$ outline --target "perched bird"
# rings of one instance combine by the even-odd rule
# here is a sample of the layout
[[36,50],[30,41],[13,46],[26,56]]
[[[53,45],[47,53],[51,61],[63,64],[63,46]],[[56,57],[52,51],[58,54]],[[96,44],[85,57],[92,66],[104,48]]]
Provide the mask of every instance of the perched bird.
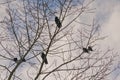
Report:
[[88,46],[88,50],[90,51],[94,51],[93,50],[91,46]]
[[17,62],[19,60],[16,58],[14,58],[13,61]]
[[61,25],[62,26],[60,21],[56,15],[55,20],[55,22],[59,29],[60,27],[61,29]]
[[89,52],[87,48],[83,48],[83,52],[89,53]]
[[45,64],[48,64],[48,62],[45,54],[42,52],[41,55],[42,59],[44,60]]
[[22,61],[25,62],[27,61],[23,58]]

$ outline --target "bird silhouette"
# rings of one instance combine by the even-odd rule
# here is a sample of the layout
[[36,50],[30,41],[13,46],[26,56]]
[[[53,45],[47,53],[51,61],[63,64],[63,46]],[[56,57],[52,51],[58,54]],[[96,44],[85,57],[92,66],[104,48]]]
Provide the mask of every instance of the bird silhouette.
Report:
[[42,52],[41,54],[42,60],[46,63],[44,64],[48,64],[48,62],[45,54]]
[[23,58],[22,61],[25,62],[26,62],[25,58]]
[[13,61],[17,62],[19,60],[16,58],[14,58]]
[[93,50],[91,46],[88,46],[88,50],[90,51],[94,51]]
[[62,28],[60,27],[62,26],[60,21],[58,17],[56,15],[55,20],[55,22],[58,28]]
[[89,52],[87,48],[83,48],[83,52],[89,53]]

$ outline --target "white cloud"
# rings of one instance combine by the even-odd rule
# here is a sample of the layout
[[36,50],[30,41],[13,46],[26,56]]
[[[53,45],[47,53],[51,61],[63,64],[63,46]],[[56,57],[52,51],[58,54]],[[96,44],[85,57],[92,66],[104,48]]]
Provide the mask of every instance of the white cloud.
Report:
[[[109,17],[106,21],[106,23],[105,21],[102,27],[102,35],[108,35],[107,40],[106,38],[103,42],[102,40],[102,43],[100,43],[103,47],[110,46],[112,49],[113,47],[116,52],[120,51],[119,49],[120,47],[120,43],[119,45],[120,39],[120,6],[118,5],[116,5],[112,10],[112,12],[111,12]],[[109,80],[113,80],[120,72],[120,70],[116,70],[111,76],[108,77],[112,79]],[[116,61],[113,66],[114,68],[115,66],[116,68],[117,62],[118,61],[119,61],[119,57],[118,59],[117,57],[118,60],[117,61],[116,59]],[[117,77],[116,80],[120,80],[120,77]]]
[[120,32],[120,21],[119,23],[120,19],[119,21],[120,17],[119,15],[120,13],[120,9],[119,8],[120,6],[116,6],[113,11],[113,12],[110,16],[109,20],[104,24],[102,28],[103,32],[103,35],[108,35],[108,37],[105,42],[107,42],[108,45],[115,47],[115,48],[120,47],[120,44],[118,44],[120,40],[120,34],[119,36]]
[[[119,14],[120,16],[120,11],[119,7],[120,7],[118,4],[117,6],[117,1],[115,0],[109,0],[109,3],[108,0],[98,0],[98,3],[95,5],[98,7],[96,7],[98,10],[96,14],[97,15],[99,15],[99,18],[106,19],[102,21],[106,21],[103,23],[102,31],[103,29],[103,35],[107,35],[110,36],[106,39],[105,40],[102,45],[105,46],[105,45],[107,46],[109,45],[113,47],[118,48],[120,47],[120,44],[118,44],[120,40],[120,34],[119,36],[120,32],[120,24],[119,20],[120,18]],[[1,17],[3,17],[4,12],[5,14],[5,7],[3,6],[1,6],[0,13],[0,15],[2,15]],[[91,16],[90,15],[88,20],[90,21]],[[109,15],[109,17],[105,17],[107,16]],[[99,2],[100,1],[102,2]]]

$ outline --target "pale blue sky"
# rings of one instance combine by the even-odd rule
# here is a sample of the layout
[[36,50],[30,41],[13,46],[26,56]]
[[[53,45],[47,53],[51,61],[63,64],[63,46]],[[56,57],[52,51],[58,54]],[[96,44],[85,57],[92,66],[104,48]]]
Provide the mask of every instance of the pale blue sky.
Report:
[[[96,11],[94,16],[97,21],[98,19],[98,21],[100,24],[102,28],[101,27],[101,32],[103,35],[107,35],[110,36],[106,39],[104,40],[106,41],[101,42],[101,46],[110,46],[112,48],[113,46],[116,51],[120,51],[119,49],[120,47],[119,40],[120,42],[120,0],[95,0],[94,5],[91,5],[95,8],[96,8],[95,12]],[[4,16],[5,14],[5,7],[1,5],[0,6],[0,18]],[[110,80],[113,80],[114,76],[120,72],[118,69],[116,73],[115,71],[114,75],[113,73],[110,78],[112,79]],[[120,79],[119,75],[117,79],[116,77],[116,80],[120,80]],[[5,0],[0,0],[0,2],[2,2]],[[116,60],[119,61],[119,60],[120,59]]]
[[[97,9],[96,18],[98,18],[100,23],[101,23],[102,31],[101,29],[102,35],[108,35],[108,38],[106,39],[102,42],[101,41],[101,46],[102,44],[103,48],[109,46],[112,48],[114,48],[114,51],[119,53],[120,49],[120,43],[119,45],[120,37],[120,0],[96,0],[97,3],[96,4]],[[118,70],[115,72],[110,76],[108,76],[112,79],[110,80],[114,80],[114,79],[117,75],[119,76],[116,78],[116,80],[120,80],[120,75],[119,75],[118,74],[120,74],[120,71],[120,70]],[[112,66],[116,67],[116,64],[118,64],[117,61],[120,61],[119,57],[116,62],[117,63]]]

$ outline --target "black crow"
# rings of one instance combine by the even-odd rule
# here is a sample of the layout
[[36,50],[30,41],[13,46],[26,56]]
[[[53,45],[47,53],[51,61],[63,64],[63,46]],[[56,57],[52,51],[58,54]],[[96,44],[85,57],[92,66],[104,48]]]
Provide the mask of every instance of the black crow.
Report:
[[19,60],[16,58],[12,59],[16,62]]
[[88,48],[89,51],[93,51],[92,47],[90,45]]
[[61,25],[62,26],[60,21],[56,15],[55,20],[55,22],[59,29],[60,27],[61,29]]
[[89,53],[88,49],[84,48],[83,47],[83,52]]
[[22,61],[25,62],[27,61],[23,58]]
[[42,52],[41,55],[42,59],[44,60],[45,64],[48,64],[48,62],[45,54]]

